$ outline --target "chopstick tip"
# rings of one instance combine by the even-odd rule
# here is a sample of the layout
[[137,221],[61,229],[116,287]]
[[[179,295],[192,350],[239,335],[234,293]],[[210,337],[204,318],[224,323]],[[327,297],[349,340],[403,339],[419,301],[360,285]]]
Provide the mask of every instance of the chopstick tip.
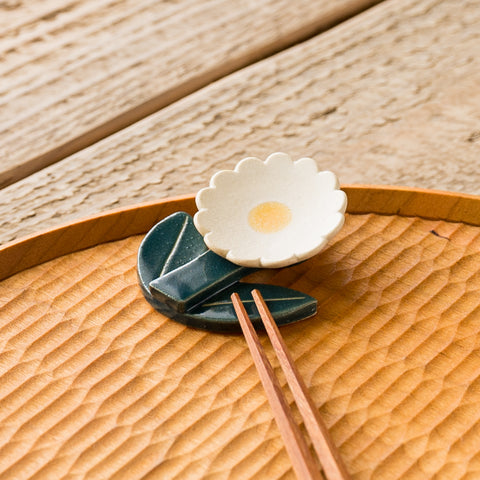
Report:
[[261,293],[258,289],[254,288],[256,289],[251,290],[251,294],[253,298],[263,298]]

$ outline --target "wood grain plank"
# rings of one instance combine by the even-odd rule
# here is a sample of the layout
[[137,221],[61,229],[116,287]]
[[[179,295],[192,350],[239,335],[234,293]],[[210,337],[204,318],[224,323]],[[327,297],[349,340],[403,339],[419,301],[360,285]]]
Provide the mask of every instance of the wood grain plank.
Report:
[[33,24],[40,26],[43,21],[51,19],[56,16],[73,8],[74,5],[80,2],[77,0],[64,1],[60,0],[4,0],[0,2],[0,38],[13,31],[28,27],[32,28]]
[[313,156],[321,168],[334,170],[344,183],[392,184],[479,193],[480,158],[479,154],[480,93],[476,87],[480,82],[480,61],[478,56],[480,9],[477,1],[462,1],[462,9],[455,0],[410,0],[402,2],[387,1],[328,32],[221,80],[103,141],[0,192],[0,241],[4,242],[34,231],[107,209],[193,192],[206,185],[216,169],[231,167],[245,155],[264,157],[273,151],[286,151],[294,157]]
[[[26,176],[111,134],[217,79],[250,63],[315,34],[381,0],[301,1],[294,2],[267,0],[233,2],[229,0],[184,0],[180,2],[149,0],[84,0],[75,2],[49,2],[37,12],[22,2],[10,11],[12,26],[4,24],[0,34],[0,154],[0,186],[4,186]],[[25,13],[22,24],[19,12]]]

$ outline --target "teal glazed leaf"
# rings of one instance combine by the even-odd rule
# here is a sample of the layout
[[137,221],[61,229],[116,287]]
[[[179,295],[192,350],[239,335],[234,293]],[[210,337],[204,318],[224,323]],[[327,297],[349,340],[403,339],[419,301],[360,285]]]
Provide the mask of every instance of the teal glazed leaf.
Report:
[[279,326],[309,317],[316,313],[317,301],[311,296],[280,286],[260,284],[238,283],[239,279],[255,270],[250,268],[237,266],[208,250],[201,236],[196,229],[190,216],[183,212],[177,212],[160,222],[147,233],[139,248],[137,270],[140,286],[146,299],[155,309],[172,319],[188,326],[219,332],[240,332],[240,327],[230,297],[233,292],[237,292],[244,303],[246,309],[254,324],[261,325],[261,321],[251,295],[252,289],[259,289]]
[[261,319],[251,294],[251,290],[258,289],[262,295],[277,325],[281,326],[313,316],[317,310],[317,300],[309,295],[284,287],[274,285],[240,282],[219,293],[185,315],[185,322],[188,326],[191,320],[195,321],[197,328],[227,332],[239,332],[240,328],[230,297],[233,292],[238,293],[253,324],[257,327],[262,327]]
[[246,267],[238,266],[209,250],[175,270],[169,272],[152,281],[149,286],[151,294],[160,301],[164,302],[171,307],[181,313],[191,309],[224,289],[237,282],[242,278],[256,270]]
[[149,284],[155,279],[172,271],[197,257],[208,250],[201,236],[195,227],[191,216],[184,212],[176,212],[155,225],[146,235],[139,248],[137,263],[137,272],[140,285],[145,296],[150,296]]

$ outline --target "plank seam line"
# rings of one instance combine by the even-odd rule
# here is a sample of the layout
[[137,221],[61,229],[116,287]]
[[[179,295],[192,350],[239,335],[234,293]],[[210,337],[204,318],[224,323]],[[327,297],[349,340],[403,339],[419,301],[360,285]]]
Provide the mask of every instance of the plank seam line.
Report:
[[265,45],[258,49],[254,53],[250,52],[226,62],[215,68],[193,77],[108,120],[52,149],[21,164],[7,170],[0,174],[0,189],[4,188],[98,142],[200,90],[210,84],[238,71],[275,55],[294,46],[307,41],[337,26],[382,2],[384,0],[352,0],[341,12],[335,11],[291,33],[280,41],[276,41]]

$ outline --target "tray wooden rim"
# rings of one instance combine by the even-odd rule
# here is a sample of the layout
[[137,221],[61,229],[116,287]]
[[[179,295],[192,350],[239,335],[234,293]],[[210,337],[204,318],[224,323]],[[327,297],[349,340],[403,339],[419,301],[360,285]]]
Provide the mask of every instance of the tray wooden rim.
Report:
[[[26,236],[0,246],[0,281],[14,274],[58,257],[100,244],[123,239],[133,235],[144,234],[161,219],[176,211],[182,210],[192,214],[196,211],[194,194],[172,197],[111,210],[86,217],[30,235]],[[428,219],[458,222],[480,227],[480,196],[461,193],[398,186],[342,185],[342,189],[346,192],[348,199],[347,212],[351,214],[364,214],[371,213],[385,215],[412,216]]]

